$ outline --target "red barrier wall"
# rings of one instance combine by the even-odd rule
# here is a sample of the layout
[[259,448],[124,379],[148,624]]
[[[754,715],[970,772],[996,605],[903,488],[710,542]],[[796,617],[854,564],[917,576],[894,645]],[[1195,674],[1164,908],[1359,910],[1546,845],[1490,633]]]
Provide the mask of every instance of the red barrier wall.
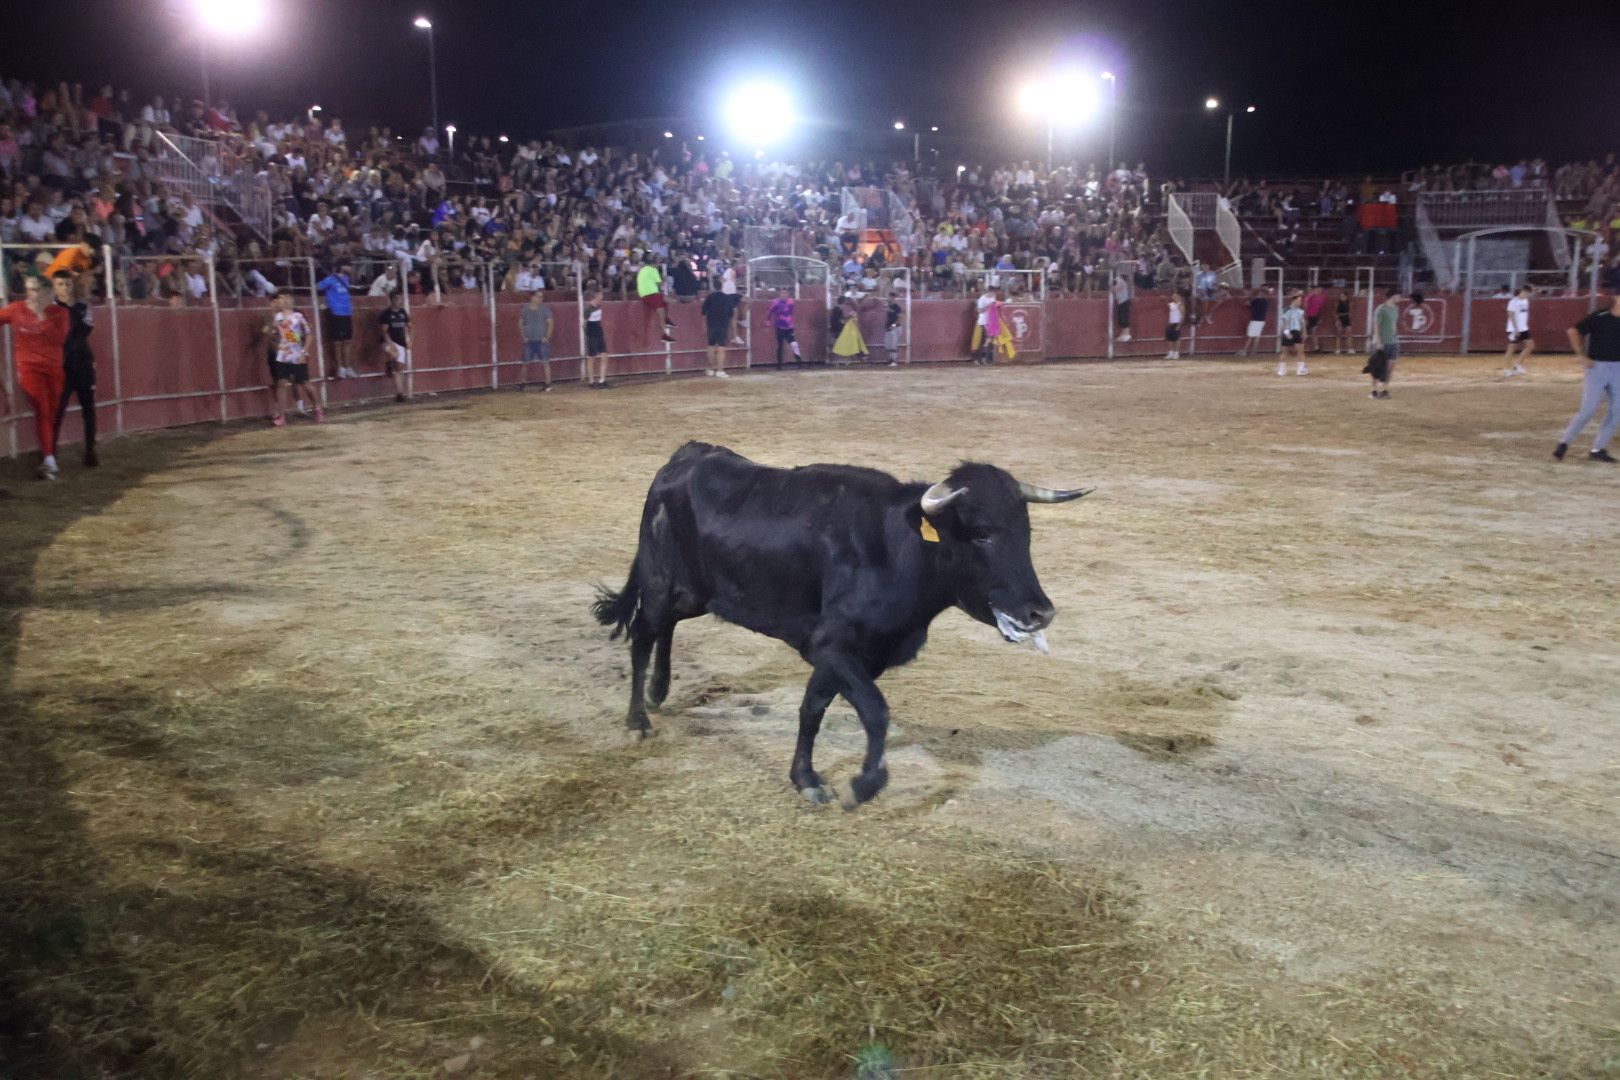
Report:
[[[200,422],[268,416],[270,408],[267,365],[269,305],[220,311],[218,357],[211,309],[120,304],[117,315],[118,372],[123,431],[140,431]],[[412,305],[413,390],[431,392],[511,385],[523,377],[519,315],[524,299],[506,294],[497,298],[493,328],[485,299],[475,292],[454,294],[441,304],[418,300]],[[1104,357],[1114,328],[1106,297],[1050,299],[1043,310],[1045,355],[1026,349],[1024,360]],[[665,372],[667,363],[656,314],[636,301],[609,301],[603,311],[611,377]],[[350,362],[363,376],[355,380],[328,379],[320,387],[330,405],[387,398],[394,390],[382,373],[385,358],[377,315],[387,304],[380,298],[356,297]],[[968,354],[975,313],[973,300],[925,299],[911,302],[910,359],[917,362],[959,361]],[[1403,352],[1451,353],[1460,350],[1464,304],[1461,296],[1428,297],[1420,313],[1404,304],[1401,325]],[[1246,299],[1230,298],[1205,304],[1194,340],[1190,320],[1184,322],[1183,355],[1228,355],[1242,346],[1249,314]],[[1133,302],[1130,342],[1114,342],[1115,357],[1162,357],[1168,299],[1159,295],[1138,295]],[[1533,300],[1530,324],[1540,352],[1568,352],[1565,331],[1592,308],[1586,298]],[[117,431],[112,311],[104,304],[95,309],[96,329],[91,341],[98,363],[98,416],[102,432]],[[676,332],[668,370],[695,371],[705,367],[706,328],[697,303],[671,302]],[[577,379],[580,369],[579,307],[573,299],[548,300],[553,314],[553,379]],[[820,296],[800,300],[796,307],[797,333],[805,359],[817,363],[829,358],[827,306]],[[1475,299],[1469,337],[1475,352],[1505,348],[1505,300]],[[773,366],[776,337],[767,317],[769,300],[745,303],[738,327],[752,327],[752,367]],[[881,348],[887,302],[872,296],[861,303],[858,316],[874,360],[886,360]],[[1352,308],[1352,330],[1358,350],[1364,348],[1369,300],[1357,297]],[[1337,291],[1329,290],[1323,318],[1324,344],[1333,345]],[[25,414],[15,417],[19,450],[34,449],[33,423]],[[1277,312],[1273,303],[1262,342],[1263,356],[1274,348]],[[63,426],[64,444],[82,438],[76,406]],[[742,367],[749,359],[742,347],[727,350],[727,366]],[[312,376],[330,369],[326,359],[312,356]],[[299,310],[315,318],[309,299],[300,296]],[[498,354],[499,368],[491,365],[492,341]]]

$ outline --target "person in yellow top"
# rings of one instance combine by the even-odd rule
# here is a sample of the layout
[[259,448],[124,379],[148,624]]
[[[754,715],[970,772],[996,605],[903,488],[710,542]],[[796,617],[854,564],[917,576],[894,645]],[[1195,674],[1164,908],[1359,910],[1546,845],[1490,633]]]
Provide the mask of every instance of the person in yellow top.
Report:
[[671,343],[674,339],[674,325],[669,316],[668,307],[663,291],[663,279],[656,265],[649,261],[638,271],[636,281],[638,295],[642,304],[649,310],[658,312],[662,318],[662,339]]
[[834,310],[843,320],[832,349],[834,355],[848,359],[858,357],[863,363],[869,358],[869,351],[860,330],[859,323],[858,303],[849,296],[840,299]]

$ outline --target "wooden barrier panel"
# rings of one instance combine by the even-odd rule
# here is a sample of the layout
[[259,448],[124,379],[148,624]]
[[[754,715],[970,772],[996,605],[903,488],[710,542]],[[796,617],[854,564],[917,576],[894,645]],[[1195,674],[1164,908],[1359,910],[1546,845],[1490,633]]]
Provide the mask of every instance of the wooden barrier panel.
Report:
[[[1538,352],[1569,353],[1567,331],[1599,305],[1586,297],[1533,299],[1530,306],[1530,332]],[[1507,298],[1481,298],[1474,301],[1471,315],[1470,346],[1473,351],[1505,351],[1507,344],[1506,316]]]

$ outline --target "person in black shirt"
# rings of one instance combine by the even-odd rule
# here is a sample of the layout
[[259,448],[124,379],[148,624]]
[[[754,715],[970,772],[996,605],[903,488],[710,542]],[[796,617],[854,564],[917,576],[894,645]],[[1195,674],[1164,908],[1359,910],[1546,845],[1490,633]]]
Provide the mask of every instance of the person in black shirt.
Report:
[[1249,299],[1249,321],[1247,327],[1246,340],[1238,355],[1247,356],[1253,354],[1258,356],[1260,349],[1260,338],[1264,332],[1269,306],[1269,300],[1263,292],[1258,292]]
[[65,270],[53,275],[52,286],[57,303],[68,309],[70,320],[69,334],[64,345],[65,382],[55,415],[55,438],[59,442],[61,429],[70,400],[76,396],[80,406],[84,438],[84,465],[95,468],[99,463],[96,451],[97,418],[94,394],[95,380],[94,359],[88,340],[93,329],[93,316],[88,305],[74,298],[75,284],[73,275]]
[[385,371],[392,380],[396,391],[396,401],[403,402],[409,400],[405,385],[405,375],[410,361],[410,315],[404,310],[402,293],[396,291],[389,296],[389,306],[380,313],[378,321],[384,332],[384,349],[389,358],[385,362]]
[[898,300],[891,298],[887,306],[885,324],[884,346],[889,358],[888,366],[896,366],[898,359],[900,332],[900,325],[903,312]]
[[1349,293],[1341,290],[1336,303],[1337,336],[1335,353],[1353,353],[1353,336],[1351,332],[1351,302]]
[[734,310],[734,296],[718,290],[710,290],[700,306],[706,323],[708,367],[705,375],[725,379],[730,377],[724,369],[724,358]]
[[1616,459],[1608,453],[1607,447],[1620,420],[1620,292],[1612,297],[1609,309],[1594,311],[1568,331],[1569,340],[1577,356],[1583,360],[1586,368],[1581,405],[1554,451],[1555,460],[1563,460],[1570,444],[1595,415],[1600,404],[1607,399],[1607,413],[1589,452],[1589,460],[1614,464]]

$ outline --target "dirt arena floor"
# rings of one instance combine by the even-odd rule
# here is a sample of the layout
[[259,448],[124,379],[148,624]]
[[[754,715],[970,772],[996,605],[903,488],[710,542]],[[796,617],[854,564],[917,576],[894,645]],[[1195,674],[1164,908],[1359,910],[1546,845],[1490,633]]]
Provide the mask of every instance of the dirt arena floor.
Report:
[[[199,429],[108,443],[102,470],[41,486],[14,462],[0,468],[0,1077],[1620,1077],[1620,649],[1620,468],[1549,456],[1579,394],[1573,361],[1547,358],[1510,384],[1487,358],[1403,360],[1392,401],[1371,402],[1350,358],[1324,358],[1307,378],[1277,378],[1266,361],[829,371],[448,397],[339,415],[324,427]],[[720,442],[765,463],[850,462],[935,480],[960,458],[990,460],[1037,484],[1097,486],[1081,504],[1033,508],[1035,566],[1059,611],[1047,658],[951,611],[916,663],[883,679],[894,717],[889,789],[860,811],[805,805],[786,782],[805,667],[785,646],[706,618],[676,632],[674,689],[646,744],[624,734],[628,656],[588,615],[594,585],[624,581],[647,482],[688,438]],[[860,727],[841,700],[830,710],[816,764],[840,792],[857,767]]]

